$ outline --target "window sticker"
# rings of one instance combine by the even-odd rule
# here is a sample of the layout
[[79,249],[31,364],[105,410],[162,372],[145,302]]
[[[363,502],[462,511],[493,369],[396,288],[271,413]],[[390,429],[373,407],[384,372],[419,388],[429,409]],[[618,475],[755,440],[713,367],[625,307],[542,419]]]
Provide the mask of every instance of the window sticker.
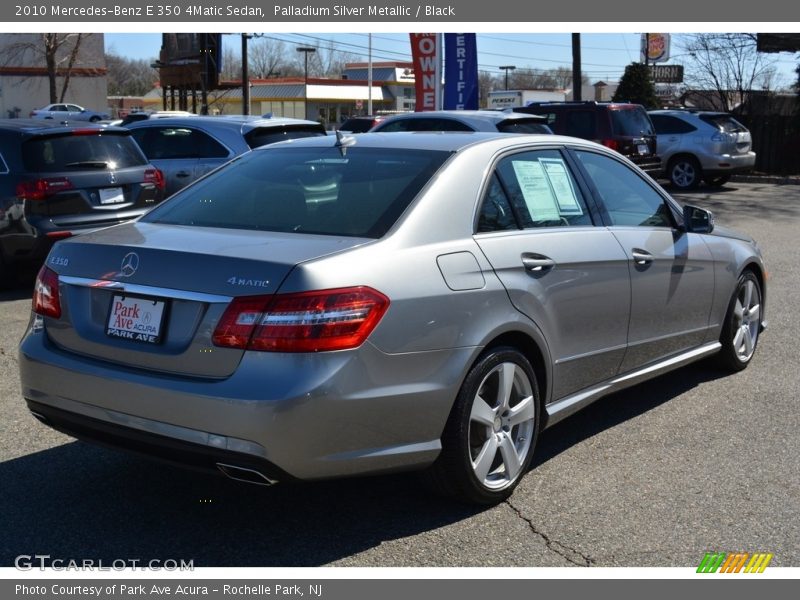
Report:
[[513,160],[512,165],[522,194],[532,218],[536,221],[559,220],[560,216],[558,204],[548,177],[539,161],[521,161]]
[[560,214],[571,216],[584,214],[578,201],[576,193],[570,176],[563,159],[542,158],[539,159],[543,166],[553,190],[558,206]]

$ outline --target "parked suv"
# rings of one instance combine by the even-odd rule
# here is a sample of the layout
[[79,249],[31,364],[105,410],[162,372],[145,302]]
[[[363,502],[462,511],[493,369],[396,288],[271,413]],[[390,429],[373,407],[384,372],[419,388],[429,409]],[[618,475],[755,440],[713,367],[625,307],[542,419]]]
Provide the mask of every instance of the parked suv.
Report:
[[142,120],[127,126],[149,160],[165,174],[167,196],[171,195],[195,180],[235,157],[259,146],[297,138],[327,135],[325,129],[319,122],[285,118],[266,118],[250,116],[193,116]]
[[691,189],[697,186],[701,179],[710,186],[720,186],[726,183],[733,174],[751,171],[755,164],[756,154],[751,151],[752,139],[749,130],[727,113],[707,111],[675,110],[659,110],[648,112],[657,132],[659,151],[662,157],[664,170],[662,175],[670,180],[673,186],[682,189]]
[[551,102],[533,103],[527,106],[514,108],[516,112],[546,116],[546,122],[555,134],[576,137],[591,140],[602,144],[624,155],[646,172],[654,177],[661,173],[661,159],[657,153],[656,132],[646,110],[641,105],[628,103],[607,103],[590,101],[588,102]]
[[164,182],[162,174],[148,162],[127,129],[84,124],[80,125],[64,125],[54,121],[41,119],[1,119],[0,124],[0,196],[0,286],[7,278],[7,268],[22,262],[38,263],[44,260],[55,240],[133,219],[140,216],[164,198]]

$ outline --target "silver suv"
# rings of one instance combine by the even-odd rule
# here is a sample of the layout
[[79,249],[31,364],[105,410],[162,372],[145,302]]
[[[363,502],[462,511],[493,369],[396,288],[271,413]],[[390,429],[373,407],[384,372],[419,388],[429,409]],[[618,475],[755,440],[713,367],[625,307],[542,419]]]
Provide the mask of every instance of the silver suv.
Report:
[[648,113],[656,129],[658,151],[662,158],[663,176],[679,189],[694,189],[702,179],[708,185],[717,187],[725,184],[733,174],[750,171],[754,167],[756,155],[751,149],[752,139],[749,130],[727,113],[704,111],[676,110],[656,110]]

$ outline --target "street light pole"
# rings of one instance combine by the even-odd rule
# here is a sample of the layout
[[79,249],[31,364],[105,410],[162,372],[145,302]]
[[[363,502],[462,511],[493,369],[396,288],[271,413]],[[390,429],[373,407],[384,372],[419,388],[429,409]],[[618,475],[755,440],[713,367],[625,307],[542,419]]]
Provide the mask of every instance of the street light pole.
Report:
[[516,69],[516,66],[512,65],[507,65],[503,66],[499,66],[498,68],[505,71],[505,90],[509,90],[509,81],[508,79],[509,75],[509,71],[512,71]]
[[308,120],[308,54],[316,52],[316,48],[312,47],[302,46],[295,49],[304,54],[304,111],[306,120]]

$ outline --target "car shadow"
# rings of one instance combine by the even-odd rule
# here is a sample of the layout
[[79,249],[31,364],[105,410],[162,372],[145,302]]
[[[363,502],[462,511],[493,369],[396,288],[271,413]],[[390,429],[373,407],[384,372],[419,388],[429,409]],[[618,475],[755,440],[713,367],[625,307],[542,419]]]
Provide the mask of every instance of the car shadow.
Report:
[[545,463],[571,447],[604,431],[643,414],[704,383],[728,376],[729,373],[717,369],[707,361],[701,361],[600,399],[586,408],[543,432],[533,463],[532,468]]
[[[317,566],[347,558],[391,540],[402,539],[471,518],[483,510],[432,496],[413,473],[335,481],[260,487],[230,481],[222,477],[186,471],[146,459],[78,442],[69,443],[0,463],[0,514],[4,515],[3,541],[0,545],[0,566],[11,566],[19,554],[46,554],[63,560],[90,558],[108,563],[117,559],[148,561],[154,559],[193,560],[195,566]],[[605,398],[542,434],[534,466],[545,463],[577,443],[642,414],[699,385],[722,375],[700,364]]]

